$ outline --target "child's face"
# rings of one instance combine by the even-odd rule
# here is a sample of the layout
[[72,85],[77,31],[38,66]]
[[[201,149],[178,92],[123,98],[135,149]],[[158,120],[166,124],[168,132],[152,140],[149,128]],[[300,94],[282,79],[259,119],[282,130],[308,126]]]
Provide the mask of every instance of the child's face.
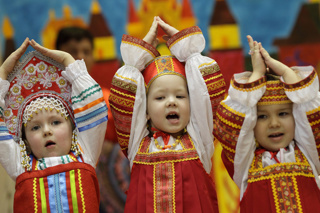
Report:
[[47,157],[61,156],[69,153],[71,148],[72,136],[72,125],[70,119],[66,119],[59,114],[56,110],[47,111],[43,110],[39,110],[37,114],[33,112],[33,118],[29,121],[28,121],[25,129],[25,133],[26,139],[30,147],[33,154],[37,159]]
[[187,125],[189,121],[190,115],[190,111],[189,98],[186,81],[183,78],[176,75],[163,75],[165,76],[158,77],[151,85],[148,92],[147,99],[147,120],[151,119],[151,126],[156,128],[164,132],[172,134],[174,136],[181,134],[181,132]]
[[263,105],[257,107],[257,122],[254,131],[255,137],[257,141],[261,146],[270,151],[277,151],[281,148],[287,147],[294,137],[295,129],[295,123],[294,118],[292,112],[292,102],[287,104],[283,104]]

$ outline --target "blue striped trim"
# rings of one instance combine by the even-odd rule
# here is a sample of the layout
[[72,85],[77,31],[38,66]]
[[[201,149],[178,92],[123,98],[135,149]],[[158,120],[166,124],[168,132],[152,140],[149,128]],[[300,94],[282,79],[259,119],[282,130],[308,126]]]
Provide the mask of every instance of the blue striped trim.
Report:
[[8,132],[8,130],[6,126],[0,126],[0,132]]
[[85,121],[90,119],[102,113],[107,111],[107,106],[105,105],[103,106],[98,109],[83,116],[76,118],[76,121],[78,124],[82,122],[86,122]]
[[108,120],[108,116],[106,116],[88,125],[84,126],[80,128],[79,127],[79,132],[81,132],[92,128]]
[[5,136],[0,136],[0,141],[9,140],[9,139],[13,139],[12,135],[3,135]]
[[67,188],[66,177],[66,173],[64,172],[59,174],[59,186],[61,198],[62,205],[63,211],[65,213],[70,213],[69,205],[68,201]]

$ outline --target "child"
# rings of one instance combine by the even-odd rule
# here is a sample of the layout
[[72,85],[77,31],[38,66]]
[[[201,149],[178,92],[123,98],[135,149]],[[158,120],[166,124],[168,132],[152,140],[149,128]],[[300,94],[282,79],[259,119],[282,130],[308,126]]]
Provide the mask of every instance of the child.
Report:
[[[0,110],[2,119],[0,125],[0,161],[12,179],[16,181],[16,191],[14,201],[14,212],[99,212],[99,188],[94,168],[99,156],[106,128],[107,110],[100,88],[89,75],[83,61],[75,61],[70,54],[60,51],[46,49],[35,42],[28,39],[13,53],[7,59],[0,68]],[[14,66],[25,51],[29,44],[38,51],[30,52],[18,66]],[[62,71],[65,65],[67,71]]]
[[[159,17],[155,17],[149,32],[143,40],[138,39],[125,34],[122,39],[121,52],[125,65],[116,72],[112,83],[111,94],[109,99],[117,130],[118,140],[123,151],[130,161],[131,171],[131,178],[126,201],[125,212],[218,212],[215,188],[209,175],[211,170],[211,159],[213,152],[213,116],[217,105],[223,98],[225,90],[225,83],[216,61],[200,55],[205,45],[205,41],[200,29],[196,27],[192,27],[179,32],[174,28],[163,22]],[[174,56],[161,56],[155,48],[158,42],[156,37],[158,24],[170,38],[166,43]]]
[[[271,58],[266,50],[258,43],[248,36],[253,68],[253,72],[246,72],[234,75],[229,91],[229,96],[218,106],[217,117],[214,127],[215,138],[221,142],[223,149],[222,158],[229,173],[240,189],[240,208],[242,212],[320,212],[320,193],[319,188],[320,184],[318,176],[320,170],[319,157],[320,145],[319,134],[320,98],[318,80],[316,73],[312,67],[295,67],[291,69],[278,61]],[[273,77],[265,70],[269,69],[282,78],[279,80],[275,77],[267,82],[267,78]],[[266,69],[265,64],[270,68]]]

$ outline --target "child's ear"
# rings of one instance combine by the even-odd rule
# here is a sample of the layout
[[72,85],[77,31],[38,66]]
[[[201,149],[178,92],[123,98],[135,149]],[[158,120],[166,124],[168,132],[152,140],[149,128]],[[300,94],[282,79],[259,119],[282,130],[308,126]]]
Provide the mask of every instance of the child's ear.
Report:
[[147,111],[146,117],[148,121],[150,118],[149,114],[148,113]]

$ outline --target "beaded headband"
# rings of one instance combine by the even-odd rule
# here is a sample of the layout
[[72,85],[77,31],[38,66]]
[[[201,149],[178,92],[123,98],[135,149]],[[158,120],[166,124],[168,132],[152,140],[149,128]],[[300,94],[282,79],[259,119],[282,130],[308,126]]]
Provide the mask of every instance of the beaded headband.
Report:
[[159,77],[165,75],[177,75],[185,79],[186,79],[184,63],[183,63],[178,60],[173,56],[159,56],[147,64],[147,65],[144,71],[143,69],[142,75],[143,75],[147,91],[154,80]]
[[283,83],[279,80],[272,80],[266,82],[266,91],[258,102],[257,105],[264,105],[279,104],[283,104],[292,103],[285,93]]
[[[20,63],[16,65],[14,69],[7,78],[10,84],[8,92],[5,97],[4,120],[8,129],[10,134],[12,134],[15,141],[18,143],[22,135],[22,124],[26,122],[35,111],[35,109],[40,107],[40,102],[47,100],[51,100],[50,103],[55,103],[56,109],[61,110],[67,110],[64,114],[65,116],[69,115],[74,123],[73,112],[71,106],[71,85],[61,74],[65,67],[52,59],[47,57],[36,51],[32,51],[25,56]],[[64,106],[57,106],[56,103],[60,103]],[[46,107],[50,107],[50,104]],[[28,106],[31,102],[32,104]]]
[[63,105],[61,101],[55,98],[51,97],[40,97],[31,101],[29,105],[27,105],[24,111],[23,116],[23,123],[26,127],[27,122],[31,120],[33,117],[34,113],[37,114],[38,114],[38,112],[43,110],[48,111],[56,110],[57,112],[61,114],[61,116],[65,118],[66,120],[68,117],[68,113],[66,109]]

